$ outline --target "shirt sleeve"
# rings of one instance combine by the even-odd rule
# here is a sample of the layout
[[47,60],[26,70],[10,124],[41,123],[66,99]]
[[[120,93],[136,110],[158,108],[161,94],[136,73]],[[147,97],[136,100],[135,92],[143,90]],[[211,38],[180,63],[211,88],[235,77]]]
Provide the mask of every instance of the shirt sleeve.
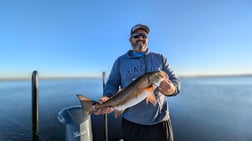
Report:
[[119,59],[117,59],[114,63],[113,65],[107,81],[103,92],[103,96],[111,97],[112,96],[119,90],[119,86],[121,85],[120,72],[119,70],[120,66]]
[[163,57],[163,70],[168,74],[169,78],[173,83],[176,87],[177,88],[174,94],[172,95],[176,95],[180,93],[181,88],[181,84],[179,79],[175,74],[173,70],[168,62],[167,58],[162,55]]

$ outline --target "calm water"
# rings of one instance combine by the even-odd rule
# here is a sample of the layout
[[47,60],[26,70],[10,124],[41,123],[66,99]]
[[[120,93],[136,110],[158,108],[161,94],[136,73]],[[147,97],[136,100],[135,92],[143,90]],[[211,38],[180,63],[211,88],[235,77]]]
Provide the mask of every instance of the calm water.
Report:
[[[252,114],[251,110],[252,104],[252,77],[213,77],[211,78],[181,78],[182,84],[182,90],[180,95],[168,98],[174,132],[176,141],[252,141]],[[102,79],[63,79],[61,80],[39,80],[39,87],[40,132],[40,141],[60,141],[64,140],[64,125],[58,121],[57,116],[59,111],[66,107],[80,104],[75,94],[82,94],[90,97],[96,100],[102,95]],[[0,141],[32,141],[31,126],[31,81],[0,81]]]

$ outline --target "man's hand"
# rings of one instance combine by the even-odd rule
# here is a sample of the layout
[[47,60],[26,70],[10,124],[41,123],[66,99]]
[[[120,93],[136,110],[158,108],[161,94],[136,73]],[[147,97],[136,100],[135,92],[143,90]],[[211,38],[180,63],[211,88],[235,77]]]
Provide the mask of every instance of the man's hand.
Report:
[[[102,114],[106,114],[110,113],[114,111],[114,108],[113,107],[109,107],[107,108],[103,108],[98,110],[93,114],[97,115]],[[100,104],[104,103],[105,102],[110,98],[106,96],[104,96],[100,98]]]
[[159,87],[158,88],[158,89],[162,94],[167,95],[173,95],[176,91],[176,86],[174,86],[171,80],[168,79],[170,78],[167,78],[161,82]]

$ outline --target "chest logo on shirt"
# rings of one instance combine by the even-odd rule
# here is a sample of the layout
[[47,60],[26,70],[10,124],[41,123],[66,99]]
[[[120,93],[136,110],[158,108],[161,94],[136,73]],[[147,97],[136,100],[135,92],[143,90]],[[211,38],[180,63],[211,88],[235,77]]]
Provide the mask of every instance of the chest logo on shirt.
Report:
[[136,73],[143,72],[144,70],[144,66],[137,66],[135,67],[134,67],[127,69],[127,75],[129,76]]

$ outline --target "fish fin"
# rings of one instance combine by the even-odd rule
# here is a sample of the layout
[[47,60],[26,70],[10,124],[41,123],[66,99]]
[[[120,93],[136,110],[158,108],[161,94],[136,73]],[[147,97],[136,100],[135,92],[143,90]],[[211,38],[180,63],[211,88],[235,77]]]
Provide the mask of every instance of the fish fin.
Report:
[[112,97],[120,93],[120,92],[124,90],[125,89],[121,89],[117,91]]
[[125,110],[118,111],[120,110],[115,110],[114,112],[115,118],[118,118],[124,111]]
[[150,102],[151,103],[154,105],[156,105],[157,102],[155,97],[154,93],[150,94],[146,97],[146,103]]
[[153,92],[155,90],[155,88],[152,84],[150,88],[149,86],[148,90],[147,88],[146,91],[152,92],[151,94],[147,95],[146,99],[146,103],[150,102],[149,101],[154,105],[156,105],[157,101],[156,103],[156,98]]
[[76,96],[78,97],[81,103],[83,110],[84,114],[89,115],[93,113],[96,109],[95,106],[96,108],[96,104],[100,104],[99,103],[85,96],[79,95],[77,94]]

